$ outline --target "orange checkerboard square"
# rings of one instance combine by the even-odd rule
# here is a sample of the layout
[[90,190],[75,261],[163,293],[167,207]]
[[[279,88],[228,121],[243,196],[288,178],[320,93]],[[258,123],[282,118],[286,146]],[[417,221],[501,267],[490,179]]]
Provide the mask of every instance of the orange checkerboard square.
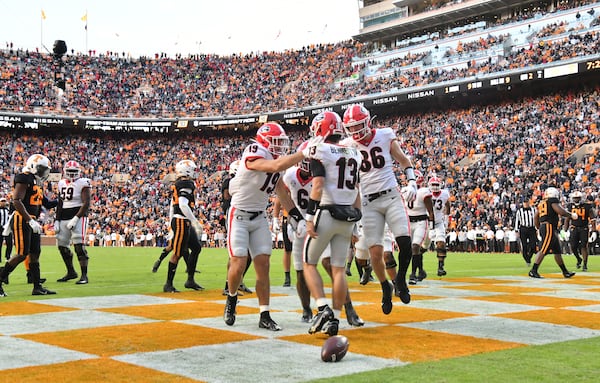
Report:
[[259,337],[240,333],[172,322],[158,322],[142,324],[117,326],[111,326],[96,328],[22,335],[21,338],[100,356],[111,356],[132,353],[177,349],[201,345],[224,343],[246,340],[259,339]]

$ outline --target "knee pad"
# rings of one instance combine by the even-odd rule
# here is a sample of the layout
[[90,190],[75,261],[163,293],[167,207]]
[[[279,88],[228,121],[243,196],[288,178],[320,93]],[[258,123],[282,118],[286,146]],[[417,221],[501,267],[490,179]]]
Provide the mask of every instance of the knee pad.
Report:
[[385,254],[385,263],[386,269],[395,269],[397,266],[396,260],[393,254],[393,253],[390,252]]
[[76,244],[75,246],[74,244],[75,251],[79,260],[85,260],[89,259],[88,255],[86,250],[82,244]]

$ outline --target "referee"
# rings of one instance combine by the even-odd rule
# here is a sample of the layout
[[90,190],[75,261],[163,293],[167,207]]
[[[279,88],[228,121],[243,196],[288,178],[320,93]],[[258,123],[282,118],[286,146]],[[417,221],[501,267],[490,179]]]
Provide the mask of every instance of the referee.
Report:
[[[12,237],[12,233],[6,236],[2,235],[1,230],[2,232],[4,227],[8,222],[10,217],[7,200],[6,198],[2,197],[0,200],[0,249],[3,243],[7,244],[6,245],[5,258],[9,260],[12,252],[13,242]],[[0,253],[0,261],[1,259],[1,250]]]
[[522,255],[526,263],[529,265],[536,250],[537,236],[536,229],[534,225],[534,219],[535,209],[531,207],[528,199],[524,199],[522,206],[516,213],[515,230],[519,235],[521,241]]

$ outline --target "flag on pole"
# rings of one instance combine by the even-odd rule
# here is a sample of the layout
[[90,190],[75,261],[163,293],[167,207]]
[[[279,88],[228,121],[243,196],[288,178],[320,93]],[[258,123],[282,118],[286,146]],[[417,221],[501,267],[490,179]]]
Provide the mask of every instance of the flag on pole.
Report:
[[87,30],[87,26],[88,14],[86,10],[86,13],[81,17],[81,21],[85,22],[85,30]]
[[43,9],[41,9],[41,17],[44,21],[46,19],[46,15]]

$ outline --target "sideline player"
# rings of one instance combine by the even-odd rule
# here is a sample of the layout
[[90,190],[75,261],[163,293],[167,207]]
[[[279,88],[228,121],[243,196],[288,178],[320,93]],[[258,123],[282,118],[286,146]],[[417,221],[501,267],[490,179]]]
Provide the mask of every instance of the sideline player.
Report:
[[406,281],[406,275],[412,256],[409,223],[403,196],[398,189],[398,183],[393,167],[397,161],[403,169],[407,180],[407,203],[414,200],[417,190],[412,162],[401,149],[394,131],[390,128],[374,129],[371,124],[372,119],[368,110],[360,104],[353,104],[344,112],[343,125],[350,138],[343,143],[351,144],[362,153],[362,164],[359,171],[362,197],[363,228],[370,254],[371,266],[382,286],[382,312],[387,315],[392,311],[392,303],[393,285],[387,279],[383,248],[385,223],[387,223],[394,236],[399,249],[399,266],[395,281],[398,295],[403,303],[408,304],[411,298]]
[[64,178],[58,182],[58,205],[56,213],[56,221],[54,226],[57,242],[57,246],[67,270],[67,274],[56,282],[65,282],[78,277],[73,265],[73,254],[69,248],[72,241],[79,263],[81,271],[81,277],[75,284],[85,284],[89,282],[87,274],[89,257],[85,245],[85,235],[87,231],[88,215],[91,198],[91,180],[81,176],[82,171],[79,163],[73,160],[66,162],[63,171]]

